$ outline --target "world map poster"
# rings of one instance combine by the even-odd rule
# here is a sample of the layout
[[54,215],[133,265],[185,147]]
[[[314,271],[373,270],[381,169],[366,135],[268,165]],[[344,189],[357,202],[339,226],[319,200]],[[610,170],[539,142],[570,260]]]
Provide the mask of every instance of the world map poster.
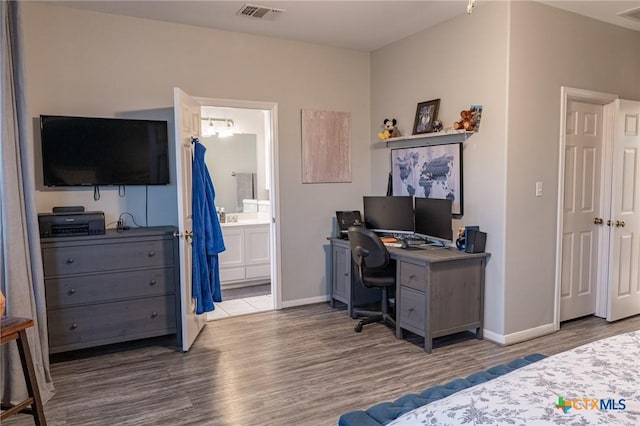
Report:
[[409,195],[423,198],[452,199],[454,217],[460,217],[463,213],[462,168],[462,143],[406,148],[391,149],[392,182],[392,192],[394,196]]

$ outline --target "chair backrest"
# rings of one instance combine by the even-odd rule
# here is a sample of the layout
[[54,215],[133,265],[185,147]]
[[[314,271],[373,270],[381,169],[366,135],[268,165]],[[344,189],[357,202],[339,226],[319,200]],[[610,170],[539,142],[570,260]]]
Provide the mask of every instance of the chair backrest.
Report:
[[352,256],[355,262],[360,268],[373,269],[383,269],[388,266],[390,259],[388,251],[378,236],[373,231],[360,227],[353,226],[348,229],[348,233]]

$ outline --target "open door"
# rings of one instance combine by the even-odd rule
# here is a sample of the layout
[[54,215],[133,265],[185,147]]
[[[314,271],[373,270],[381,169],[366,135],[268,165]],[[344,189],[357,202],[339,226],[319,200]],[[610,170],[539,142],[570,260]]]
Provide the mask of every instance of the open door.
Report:
[[188,351],[205,324],[206,315],[197,315],[195,302],[192,296],[192,238],[193,234],[192,219],[192,138],[200,136],[201,105],[179,88],[174,88],[174,109],[176,156],[176,178],[178,211],[180,270],[181,326],[182,351]]
[[640,313],[640,119],[640,102],[623,100],[616,100],[614,149],[613,154],[611,233],[610,281],[607,314],[607,321],[613,321]]

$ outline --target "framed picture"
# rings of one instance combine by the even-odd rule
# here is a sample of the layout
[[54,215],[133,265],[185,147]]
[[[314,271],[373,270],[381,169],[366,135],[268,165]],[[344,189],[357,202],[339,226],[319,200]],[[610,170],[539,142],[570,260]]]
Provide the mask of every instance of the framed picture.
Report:
[[392,189],[392,195],[410,195],[415,197],[445,199],[451,199],[453,204],[453,217],[460,218],[463,214],[463,204],[462,143],[457,143],[410,148],[391,149]]
[[430,100],[431,101],[422,102],[417,105],[416,113],[413,130],[413,135],[433,132],[432,131],[433,123],[437,118],[440,99]]

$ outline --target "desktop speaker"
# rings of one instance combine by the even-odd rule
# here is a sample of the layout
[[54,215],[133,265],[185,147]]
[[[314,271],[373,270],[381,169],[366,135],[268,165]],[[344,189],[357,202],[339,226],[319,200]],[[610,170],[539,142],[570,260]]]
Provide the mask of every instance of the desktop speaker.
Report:
[[466,230],[465,247],[465,252],[470,253],[481,253],[485,251],[486,238],[487,234],[483,232],[475,230]]

